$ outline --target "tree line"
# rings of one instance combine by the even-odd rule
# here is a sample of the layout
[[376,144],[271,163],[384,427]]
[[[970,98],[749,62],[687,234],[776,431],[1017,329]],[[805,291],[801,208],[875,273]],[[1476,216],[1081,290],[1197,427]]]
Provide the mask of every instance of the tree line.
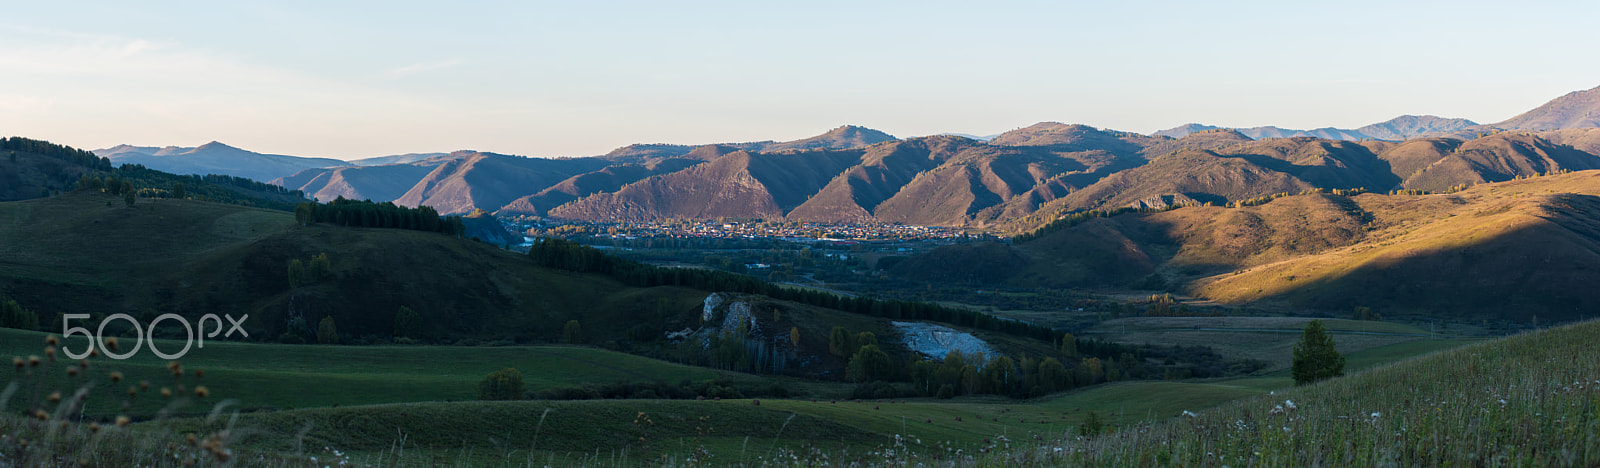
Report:
[[112,171],[112,164],[108,158],[103,158],[95,155],[91,152],[69,147],[40,140],[36,140],[20,137],[0,138],[0,151],[7,151],[13,154],[17,152],[30,153],[62,160],[94,170]]
[[927,303],[845,296],[833,293],[808,289],[786,287],[745,275],[715,270],[657,267],[606,254],[597,249],[564,239],[542,238],[531,246],[528,255],[537,265],[569,271],[604,274],[634,287],[681,286],[714,292],[747,293],[837,310],[898,320],[929,320],[1047,341],[1053,340],[1056,332],[1048,327],[998,317],[980,312]]
[[397,205],[391,202],[376,203],[369,200],[350,200],[340,197],[327,203],[302,202],[294,209],[299,224],[326,223],[355,227],[389,228],[436,232],[459,236],[465,232],[465,226],[460,216],[441,217],[434,208],[427,206],[412,208]]

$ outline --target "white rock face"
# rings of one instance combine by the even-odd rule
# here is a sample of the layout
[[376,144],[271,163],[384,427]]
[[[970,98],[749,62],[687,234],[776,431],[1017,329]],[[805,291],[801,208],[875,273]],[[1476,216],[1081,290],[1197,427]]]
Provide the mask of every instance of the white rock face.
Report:
[[713,293],[705,297],[702,318],[702,323],[708,323],[715,319],[715,311],[724,301],[721,293]]
[[[730,303],[727,312],[720,328],[724,333],[729,333],[736,329],[742,323],[744,323],[751,318],[751,305],[747,302],[741,300]],[[759,324],[752,320],[748,322],[750,325],[749,334],[753,336],[760,336]]]
[[992,356],[1000,354],[982,340],[968,333],[958,331],[944,326],[919,322],[897,322],[890,322],[900,330],[903,343],[908,349],[933,358],[942,359],[952,350],[957,350],[967,357],[980,356],[986,361]]

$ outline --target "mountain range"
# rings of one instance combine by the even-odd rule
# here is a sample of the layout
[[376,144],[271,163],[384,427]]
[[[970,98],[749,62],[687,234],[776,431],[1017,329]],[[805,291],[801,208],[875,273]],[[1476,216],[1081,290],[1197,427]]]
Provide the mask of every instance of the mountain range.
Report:
[[214,142],[197,148],[120,146],[95,152],[116,162],[136,163],[177,173],[218,172],[266,180],[322,200],[340,197],[432,206],[448,215],[477,211],[601,221],[731,217],[815,221],[889,222],[1004,228],[1021,232],[1062,215],[1087,209],[1229,202],[1306,189],[1439,190],[1548,172],[1600,168],[1600,134],[1594,133],[1600,88],[1572,93],[1499,124],[1477,125],[1468,120],[1409,115],[1352,130],[1225,129],[1193,124],[1149,135],[1047,122],[987,137],[987,141],[950,134],[903,139],[859,126],[844,126],[807,139],[700,145],[636,144],[590,158],[531,158],[476,151],[399,155],[350,162],[254,153]]

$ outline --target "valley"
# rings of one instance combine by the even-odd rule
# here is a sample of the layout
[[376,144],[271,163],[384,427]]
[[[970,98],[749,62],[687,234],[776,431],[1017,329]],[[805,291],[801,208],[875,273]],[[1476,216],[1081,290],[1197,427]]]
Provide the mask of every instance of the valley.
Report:
[[[900,138],[855,125],[800,140],[695,145],[640,144],[589,158],[532,158],[481,151],[408,154],[347,162],[255,153],[214,142],[194,148],[121,146],[93,152],[26,138],[1,139],[0,196],[0,356],[15,357],[0,390],[0,466],[80,461],[82,465],[583,465],[954,464],[1086,465],[1355,464],[1590,464],[1594,414],[1585,409],[1597,377],[1581,348],[1595,334],[1595,299],[1585,294],[1600,256],[1600,131],[1586,119],[1598,88],[1567,95],[1499,125],[1415,115],[1352,130],[1226,129],[1194,124],[1150,135],[1045,121],[980,140],[953,135]],[[1301,354],[1313,331],[1329,338],[1341,371],[1318,383],[1302,383]],[[240,332],[186,346],[210,316],[236,320]],[[106,355],[68,358],[91,341]],[[226,175],[179,175],[171,171],[235,171]]]

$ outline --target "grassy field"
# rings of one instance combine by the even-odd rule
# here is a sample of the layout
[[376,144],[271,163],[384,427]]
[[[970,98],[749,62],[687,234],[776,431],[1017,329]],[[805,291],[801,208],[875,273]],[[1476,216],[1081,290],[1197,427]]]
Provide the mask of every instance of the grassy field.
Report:
[[[1292,317],[1136,317],[1104,321],[1089,330],[1084,336],[1131,344],[1156,343],[1168,345],[1207,346],[1230,358],[1259,360],[1270,363],[1268,370],[1285,369],[1289,365],[1293,347],[1310,318]],[[1322,319],[1342,353],[1349,354],[1439,337],[1416,327],[1397,323],[1335,319]]]
[[[755,379],[583,347],[363,347],[221,343],[193,350],[186,369],[205,368],[202,380],[190,375],[182,383],[207,385],[214,394],[207,401],[177,396],[190,403],[179,409],[194,416],[163,418],[82,438],[59,435],[60,451],[86,450],[115,467],[130,460],[171,455],[148,441],[182,441],[188,435],[229,434],[227,446],[266,465],[299,466],[310,460],[432,466],[437,464],[509,465],[555,464],[635,465],[665,457],[669,464],[769,462],[781,457],[817,460],[821,456],[884,462],[886,453],[960,457],[1070,437],[1091,411],[1111,427],[1145,427],[1160,424],[1185,411],[1196,412],[1271,392],[1291,391],[1289,379],[1280,373],[1212,381],[1128,381],[1086,388],[1033,400],[965,396],[953,400],[914,399],[861,401],[831,399],[519,401],[519,402],[443,401],[472,399],[476,383],[486,372],[506,366],[519,367],[533,389],[630,379]],[[1349,354],[1351,371],[1461,344],[1460,340],[1421,340],[1370,349]],[[90,372],[101,384],[114,367],[129,375],[123,384],[147,378],[158,386],[172,384],[164,365],[146,353],[123,362],[96,358]],[[44,334],[0,329],[0,354],[41,354]],[[168,403],[153,394],[142,394],[135,402],[133,412],[146,414]],[[8,413],[39,399],[42,393],[27,386],[16,391]],[[91,388],[90,406],[116,388]],[[203,417],[221,399],[236,398],[238,403],[225,403],[212,418]],[[241,406],[280,408],[228,416]],[[40,379],[9,374],[6,382],[37,383]],[[46,372],[62,373],[62,362]],[[66,376],[46,380],[66,384]]]
[[[722,378],[749,383],[761,382],[760,377],[681,365],[593,348],[546,346],[472,347],[440,346],[334,346],[253,344],[216,341],[190,351],[181,362],[188,371],[182,381],[175,381],[165,364],[146,349],[128,360],[94,359],[88,379],[66,377],[66,361],[44,366],[38,371],[46,388],[68,392],[96,380],[88,411],[104,416],[115,414],[126,397],[126,387],[141,380],[150,382],[156,394],[161,387],[205,385],[218,398],[236,399],[243,408],[282,409],[428,401],[476,400],[478,382],[491,372],[508,367],[519,369],[530,391],[594,383],[605,384],[622,381],[659,381],[677,384],[686,379],[694,382]],[[43,356],[45,334],[0,328],[0,356]],[[149,393],[133,398],[132,416],[149,416],[169,403]],[[118,385],[109,385],[108,376],[111,371],[122,372],[127,380]],[[159,346],[170,352],[183,348],[181,343],[162,341]],[[21,380],[22,376],[7,369],[4,381]],[[82,349],[81,337],[67,343],[69,349]],[[193,370],[204,370],[204,377],[195,377]],[[200,404],[184,411],[204,411]]]

